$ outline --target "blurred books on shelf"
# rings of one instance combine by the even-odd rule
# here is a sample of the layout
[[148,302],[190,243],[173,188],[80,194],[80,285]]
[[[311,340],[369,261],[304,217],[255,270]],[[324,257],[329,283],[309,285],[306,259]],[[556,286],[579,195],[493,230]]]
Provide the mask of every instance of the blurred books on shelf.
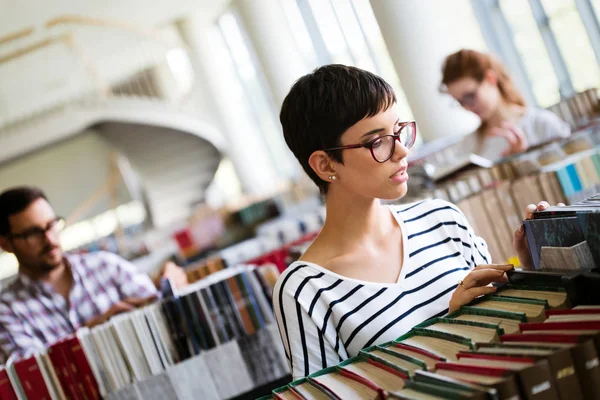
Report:
[[107,322],[91,329],[82,328],[74,335],[58,342],[30,357],[10,362],[0,373],[10,378],[9,384],[5,381],[0,381],[1,398],[36,399],[187,399],[191,398],[214,399],[230,398],[286,376],[288,368],[271,307],[272,279],[267,277],[273,271],[262,272],[255,266],[238,266],[218,271],[176,293],[153,304],[112,318]]

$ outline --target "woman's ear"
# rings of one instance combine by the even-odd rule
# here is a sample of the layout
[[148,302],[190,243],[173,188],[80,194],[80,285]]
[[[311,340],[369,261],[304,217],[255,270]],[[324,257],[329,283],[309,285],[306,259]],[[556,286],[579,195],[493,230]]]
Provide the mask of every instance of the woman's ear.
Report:
[[11,242],[7,237],[3,236],[0,235],[0,249],[1,249],[9,253],[13,253],[14,252],[13,247]]
[[330,182],[333,180],[337,179],[337,177],[334,163],[326,152],[321,150],[317,150],[311,154],[308,161],[310,166],[313,170],[323,181]]
[[491,69],[487,69],[484,76],[484,80],[488,83],[493,86],[497,86],[498,76],[496,73],[496,72]]

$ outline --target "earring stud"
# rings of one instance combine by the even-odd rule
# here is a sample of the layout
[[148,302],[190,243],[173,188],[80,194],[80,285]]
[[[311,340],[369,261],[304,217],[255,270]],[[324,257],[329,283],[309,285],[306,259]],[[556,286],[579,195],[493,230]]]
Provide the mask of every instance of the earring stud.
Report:
[[328,177],[330,180],[335,180],[338,178],[334,175],[332,175]]

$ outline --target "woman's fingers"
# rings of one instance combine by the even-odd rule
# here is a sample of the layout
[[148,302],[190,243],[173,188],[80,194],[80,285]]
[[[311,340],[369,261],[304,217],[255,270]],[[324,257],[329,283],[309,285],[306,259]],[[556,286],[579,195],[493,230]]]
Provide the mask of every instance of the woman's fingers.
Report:
[[539,202],[537,207],[537,211],[542,211],[550,207],[550,205],[549,203],[545,201],[540,201],[542,202]]
[[537,211],[537,206],[534,204],[529,204],[526,208],[525,219],[528,220],[533,218],[533,213]]
[[475,287],[479,287],[486,286],[494,282],[503,283],[507,283],[508,281],[504,270],[488,269],[473,270],[463,281],[462,286],[467,290]]
[[468,303],[481,296],[495,293],[497,289],[496,287],[490,286],[485,286],[481,287],[477,287],[470,289],[465,292],[465,297],[466,295],[469,299],[467,303]]
[[514,265],[512,264],[480,264],[473,269],[473,271],[487,269],[497,270],[501,270],[505,272],[514,269]]

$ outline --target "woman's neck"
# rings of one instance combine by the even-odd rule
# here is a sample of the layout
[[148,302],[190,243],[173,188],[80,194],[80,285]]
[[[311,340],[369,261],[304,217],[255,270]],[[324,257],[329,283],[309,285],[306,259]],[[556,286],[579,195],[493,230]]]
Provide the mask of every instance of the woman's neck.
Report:
[[365,240],[374,241],[378,241],[386,238],[394,228],[392,216],[387,207],[383,206],[379,199],[367,198],[356,195],[352,196],[347,194],[335,193],[330,192],[326,202],[326,220],[322,230],[322,235],[331,238],[338,238],[343,237],[344,246],[352,246]]

